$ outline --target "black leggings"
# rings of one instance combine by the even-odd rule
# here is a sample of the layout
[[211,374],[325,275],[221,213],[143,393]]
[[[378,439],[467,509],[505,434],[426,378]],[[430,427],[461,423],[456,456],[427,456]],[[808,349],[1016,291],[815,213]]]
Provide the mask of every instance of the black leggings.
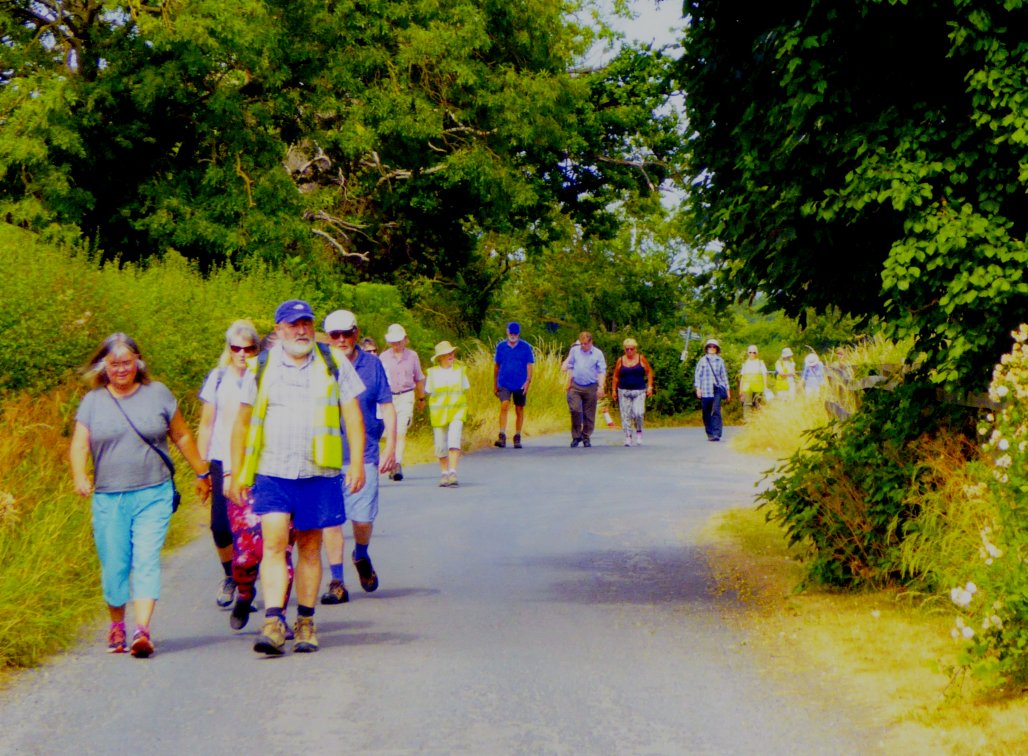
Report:
[[224,486],[223,463],[219,460],[210,460],[211,482],[211,512],[210,527],[216,548],[224,548],[232,545],[233,541],[227,508],[227,500],[224,494]]

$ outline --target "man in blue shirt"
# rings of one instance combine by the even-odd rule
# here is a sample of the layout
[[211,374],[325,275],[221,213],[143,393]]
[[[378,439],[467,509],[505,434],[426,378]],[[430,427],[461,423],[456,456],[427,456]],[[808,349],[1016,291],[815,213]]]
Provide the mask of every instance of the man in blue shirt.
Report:
[[568,375],[566,386],[568,403],[571,419],[572,440],[570,446],[575,448],[581,443],[583,447],[590,447],[598,399],[602,399],[605,395],[606,363],[603,353],[593,345],[591,333],[582,332],[576,345],[572,347],[570,354],[561,367]]
[[521,437],[524,418],[524,411],[534,366],[534,356],[532,346],[520,339],[520,325],[516,322],[510,322],[507,327],[507,338],[497,344],[494,360],[494,392],[500,401],[499,429],[498,440],[493,444],[501,449],[506,446],[506,430],[509,408],[512,398],[515,408],[516,423],[513,441],[514,448],[522,448]]
[[[368,548],[378,510],[379,472],[388,473],[395,465],[396,431],[396,414],[386,373],[378,357],[358,348],[359,331],[354,313],[338,309],[325,318],[324,327],[333,348],[339,350],[350,361],[366,388],[357,400],[364,420],[366,437],[364,453],[365,486],[357,493],[344,492],[345,517],[351,521],[355,547],[352,557],[362,588],[368,593],[378,588],[378,578],[368,554]],[[343,579],[345,540],[341,525],[324,529],[324,540],[331,573],[329,588],[321,597],[321,604],[340,604],[350,601]],[[387,441],[380,456],[380,440],[384,434]],[[344,443],[345,461],[349,461],[349,447]]]

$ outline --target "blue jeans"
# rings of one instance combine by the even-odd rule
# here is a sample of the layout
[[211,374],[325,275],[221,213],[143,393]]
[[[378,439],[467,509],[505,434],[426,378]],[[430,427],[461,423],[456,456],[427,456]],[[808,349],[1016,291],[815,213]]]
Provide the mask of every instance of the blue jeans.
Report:
[[720,405],[721,401],[720,396],[716,395],[711,397],[701,397],[703,422],[708,439],[712,440],[721,438],[723,428],[723,424]]
[[131,599],[158,599],[160,592],[160,556],[172,514],[172,484],[170,480],[141,490],[108,493],[94,492],[92,503],[93,534],[101,565],[102,588],[105,601],[112,607],[122,607]]

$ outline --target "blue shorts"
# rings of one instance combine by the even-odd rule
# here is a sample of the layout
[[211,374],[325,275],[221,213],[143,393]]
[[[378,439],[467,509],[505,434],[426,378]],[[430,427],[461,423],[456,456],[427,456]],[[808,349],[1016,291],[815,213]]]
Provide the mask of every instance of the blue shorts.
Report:
[[365,462],[364,466],[365,476],[365,485],[356,494],[345,490],[345,481],[343,485],[343,495],[346,519],[359,523],[374,523],[378,513],[379,485],[379,473],[377,464]]
[[257,474],[252,490],[254,514],[261,515],[275,513],[286,513],[291,515],[294,528],[299,531],[315,530],[342,524],[345,520],[342,492],[341,476],[288,479]]

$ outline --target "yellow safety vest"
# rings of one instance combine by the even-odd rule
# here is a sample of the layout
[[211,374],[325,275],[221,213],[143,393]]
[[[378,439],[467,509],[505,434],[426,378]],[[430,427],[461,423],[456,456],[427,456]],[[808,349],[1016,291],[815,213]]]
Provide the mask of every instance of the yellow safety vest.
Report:
[[[432,427],[445,427],[455,420],[466,420],[467,406],[466,391],[464,387],[465,366],[455,364],[454,368],[457,372],[457,380],[446,385],[433,385],[428,401],[430,423]],[[441,370],[443,368],[429,368],[429,374]]]
[[[314,348],[313,353],[320,368],[313,366],[315,380],[321,379],[322,385],[315,409],[316,432],[313,442],[312,454],[313,460],[318,466],[341,469],[343,465],[343,455],[338,382],[334,380],[320,348]],[[279,366],[271,364],[271,355],[262,375],[248,431],[245,456],[240,481],[242,485],[252,486],[259,464],[260,455],[264,445],[264,422],[268,406],[267,374]],[[332,357],[338,368],[339,358],[332,351]]]

